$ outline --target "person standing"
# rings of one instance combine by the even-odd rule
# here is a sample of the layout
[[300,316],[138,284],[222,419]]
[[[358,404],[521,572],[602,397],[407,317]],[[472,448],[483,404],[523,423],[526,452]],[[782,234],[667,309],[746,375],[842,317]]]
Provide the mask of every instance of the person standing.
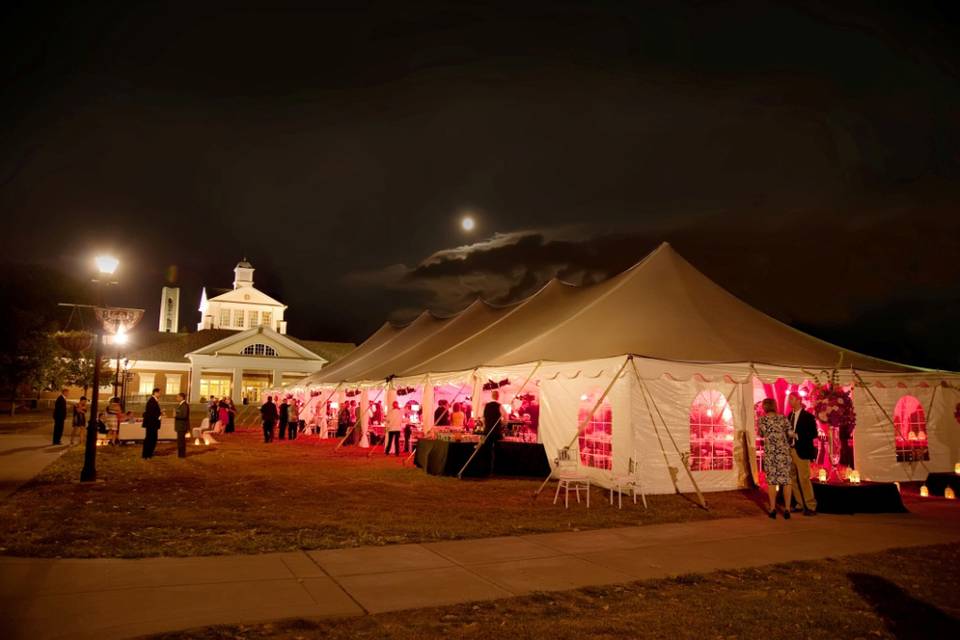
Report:
[[394,401],[392,407],[387,414],[385,426],[388,438],[385,450],[385,455],[389,455],[391,446],[395,443],[396,447],[396,456],[400,455],[400,435],[405,422],[403,413],[400,408],[398,401]]
[[288,405],[288,439],[292,440],[296,439],[299,429],[299,411],[297,401],[295,398],[290,398]]
[[145,433],[142,450],[142,459],[149,459],[153,457],[157,442],[159,430],[161,426],[162,413],[159,402],[160,388],[154,388],[150,397],[147,401],[143,415],[143,426]]
[[177,441],[177,452],[178,458],[186,458],[186,435],[189,431],[190,408],[186,400],[186,394],[182,393],[177,393],[178,401],[178,405],[175,412],[175,429]]
[[272,396],[268,396],[267,400],[260,408],[265,443],[270,443],[273,439],[274,426],[278,416],[277,408],[272,399]]
[[74,406],[73,411],[73,419],[72,430],[70,440],[71,445],[75,444],[78,440],[80,430],[86,426],[87,419],[86,415],[88,410],[87,400],[86,396],[82,396],[77,405]]
[[336,435],[337,438],[342,438],[346,436],[351,423],[351,415],[348,401],[343,403],[345,404],[341,408],[338,414],[337,430]]
[[499,390],[493,390],[491,396],[491,401],[485,404],[483,411],[484,429],[485,440],[489,440],[494,443],[500,436],[505,420],[504,410],[499,400]]
[[791,483],[791,452],[790,441],[793,436],[791,425],[785,416],[778,414],[776,400],[767,397],[762,403],[764,415],[760,417],[758,424],[760,434],[764,439],[764,450],[763,467],[768,487],[769,507],[769,518],[776,519],[776,499],[779,486],[783,488],[784,508],[784,519],[790,519]]
[[66,397],[69,392],[67,388],[62,388],[60,395],[55,399],[53,414],[54,425],[52,443],[54,445],[60,445],[64,428],[65,421],[67,416],[67,404]]
[[216,397],[211,395],[208,407],[209,423],[210,429],[214,429],[216,423],[218,418],[218,412],[219,408],[218,403]]
[[802,508],[804,516],[811,516],[816,515],[816,502],[810,477],[810,465],[817,453],[814,443],[818,436],[816,421],[813,415],[804,409],[800,396],[794,392],[789,395],[789,403],[792,410],[789,416],[789,420],[796,435],[794,446],[791,451],[793,465],[791,478],[796,488],[794,497]]
[[279,439],[284,441],[289,419],[289,409],[288,398],[283,398],[279,407]]
[[235,425],[236,413],[237,413],[235,405],[230,397],[227,397],[226,400],[228,412],[228,421],[225,433],[235,433]]
[[438,405],[434,412],[434,425],[439,427],[450,426],[451,424],[450,412],[447,399],[440,399]]

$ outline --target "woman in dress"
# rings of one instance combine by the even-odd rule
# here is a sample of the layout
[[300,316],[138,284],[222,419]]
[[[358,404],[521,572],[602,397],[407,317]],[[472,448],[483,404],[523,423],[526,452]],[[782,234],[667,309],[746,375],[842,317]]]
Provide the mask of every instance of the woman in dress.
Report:
[[72,445],[78,442],[80,430],[86,426],[87,419],[86,417],[88,409],[87,400],[86,396],[82,396],[77,404],[73,407],[73,422],[70,443]]
[[792,493],[791,480],[791,470],[792,462],[790,442],[793,436],[792,428],[788,419],[777,412],[776,401],[767,397],[762,403],[764,415],[760,417],[758,424],[760,434],[764,439],[764,453],[763,466],[768,487],[769,507],[769,518],[776,519],[776,500],[778,487],[782,487],[785,507],[783,517],[788,520],[790,516],[789,507]]
[[450,422],[452,428],[463,429],[467,417],[463,411],[463,405],[459,402],[454,402]]

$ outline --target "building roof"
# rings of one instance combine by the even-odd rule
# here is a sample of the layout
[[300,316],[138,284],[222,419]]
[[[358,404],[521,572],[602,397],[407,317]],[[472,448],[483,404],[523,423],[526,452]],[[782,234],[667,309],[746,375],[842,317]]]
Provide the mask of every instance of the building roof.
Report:
[[[236,330],[218,329],[210,329],[187,333],[170,333],[154,331],[137,331],[131,334],[131,343],[142,346],[126,355],[131,360],[140,360],[179,363],[189,362],[184,354],[196,351],[216,342],[238,334]],[[354,349],[355,345],[351,343],[306,340],[287,335],[286,337],[331,363],[342,357]]]

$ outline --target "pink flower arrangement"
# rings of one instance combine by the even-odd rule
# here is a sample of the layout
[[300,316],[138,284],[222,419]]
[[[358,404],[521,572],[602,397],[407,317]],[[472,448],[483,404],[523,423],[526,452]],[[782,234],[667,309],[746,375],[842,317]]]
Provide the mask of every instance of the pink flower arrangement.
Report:
[[829,381],[822,384],[818,381],[813,387],[808,398],[811,404],[815,416],[818,421],[824,424],[839,428],[841,433],[852,433],[856,422],[856,417],[851,392],[839,384],[835,370]]

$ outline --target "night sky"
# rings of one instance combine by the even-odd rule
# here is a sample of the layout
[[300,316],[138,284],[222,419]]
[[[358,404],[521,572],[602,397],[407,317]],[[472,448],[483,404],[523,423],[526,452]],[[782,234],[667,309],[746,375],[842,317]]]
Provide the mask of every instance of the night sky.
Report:
[[[2,16],[0,182],[6,265],[40,264],[80,278],[97,250],[114,250],[123,261],[112,304],[146,307],[154,324],[162,285],[170,278],[182,287],[181,325],[196,326],[200,286],[229,287],[235,262],[245,256],[255,265],[257,286],[288,304],[289,331],[300,338],[361,340],[387,318],[404,319],[423,307],[453,312],[478,295],[498,303],[528,295],[553,275],[577,283],[597,281],[632,264],[665,239],[720,285],[781,320],[855,349],[915,364],[960,369],[960,70],[958,12],[953,2],[851,2],[679,2],[345,3],[330,6],[238,3],[5,3]],[[478,227],[467,235],[458,225],[464,212],[472,212]]]

